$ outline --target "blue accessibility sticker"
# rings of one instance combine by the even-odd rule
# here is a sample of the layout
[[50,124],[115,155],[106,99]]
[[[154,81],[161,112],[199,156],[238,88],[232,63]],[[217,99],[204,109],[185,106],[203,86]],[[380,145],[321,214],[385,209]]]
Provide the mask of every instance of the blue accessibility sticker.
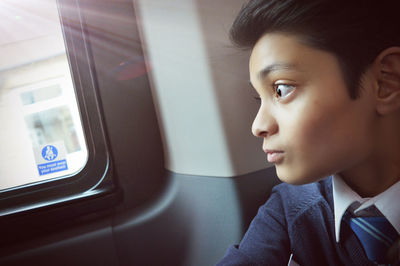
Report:
[[39,175],[44,175],[53,173],[61,171],[68,170],[67,159],[66,161],[63,145],[58,144],[54,143],[56,144],[42,146],[41,150],[38,150],[38,154],[41,158],[36,159],[38,164],[37,164]]

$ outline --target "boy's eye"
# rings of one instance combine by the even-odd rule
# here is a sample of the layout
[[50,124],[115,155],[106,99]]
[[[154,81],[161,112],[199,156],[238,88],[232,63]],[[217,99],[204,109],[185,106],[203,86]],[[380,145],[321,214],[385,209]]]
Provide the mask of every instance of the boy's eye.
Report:
[[279,98],[284,98],[290,94],[295,88],[295,86],[286,84],[274,84],[274,92],[276,97]]

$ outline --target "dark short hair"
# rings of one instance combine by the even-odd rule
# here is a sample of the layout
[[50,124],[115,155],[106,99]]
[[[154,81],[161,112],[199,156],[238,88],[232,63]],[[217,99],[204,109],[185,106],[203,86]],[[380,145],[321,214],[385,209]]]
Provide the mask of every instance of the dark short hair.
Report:
[[242,48],[252,48],[264,34],[274,32],[283,32],[297,35],[309,46],[329,52],[336,56],[343,74],[351,98],[356,99],[359,95],[361,80],[363,74],[378,55],[385,49],[394,46],[400,46],[400,17],[399,0],[366,0],[362,1],[352,0],[251,0],[242,7],[230,30],[230,37],[234,44]]

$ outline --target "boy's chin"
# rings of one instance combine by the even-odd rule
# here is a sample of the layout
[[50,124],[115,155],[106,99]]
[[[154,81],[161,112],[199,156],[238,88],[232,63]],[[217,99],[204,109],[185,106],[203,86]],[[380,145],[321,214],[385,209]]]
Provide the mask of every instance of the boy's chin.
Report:
[[302,185],[312,183],[320,180],[324,178],[326,176],[321,176],[310,173],[306,174],[300,174],[298,170],[297,172],[292,171],[288,171],[285,169],[281,169],[278,165],[274,168],[276,169],[276,173],[279,179],[283,182],[293,185]]

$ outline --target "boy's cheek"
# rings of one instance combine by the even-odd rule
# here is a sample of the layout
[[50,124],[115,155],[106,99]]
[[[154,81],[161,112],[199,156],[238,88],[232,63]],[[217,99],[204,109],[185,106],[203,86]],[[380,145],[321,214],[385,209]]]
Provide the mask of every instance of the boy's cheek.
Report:
[[[284,136],[285,154],[285,160],[281,165],[277,165],[277,175],[284,181],[290,183],[308,183],[316,181],[321,178],[332,173],[338,166],[346,155],[347,149],[349,148],[346,144],[347,138],[340,135],[340,129],[338,130],[324,114],[316,112],[308,116],[300,115],[295,118],[297,127],[292,126],[288,124],[286,134],[282,131],[282,136]],[[338,147],[345,145],[347,146],[343,150]]]

